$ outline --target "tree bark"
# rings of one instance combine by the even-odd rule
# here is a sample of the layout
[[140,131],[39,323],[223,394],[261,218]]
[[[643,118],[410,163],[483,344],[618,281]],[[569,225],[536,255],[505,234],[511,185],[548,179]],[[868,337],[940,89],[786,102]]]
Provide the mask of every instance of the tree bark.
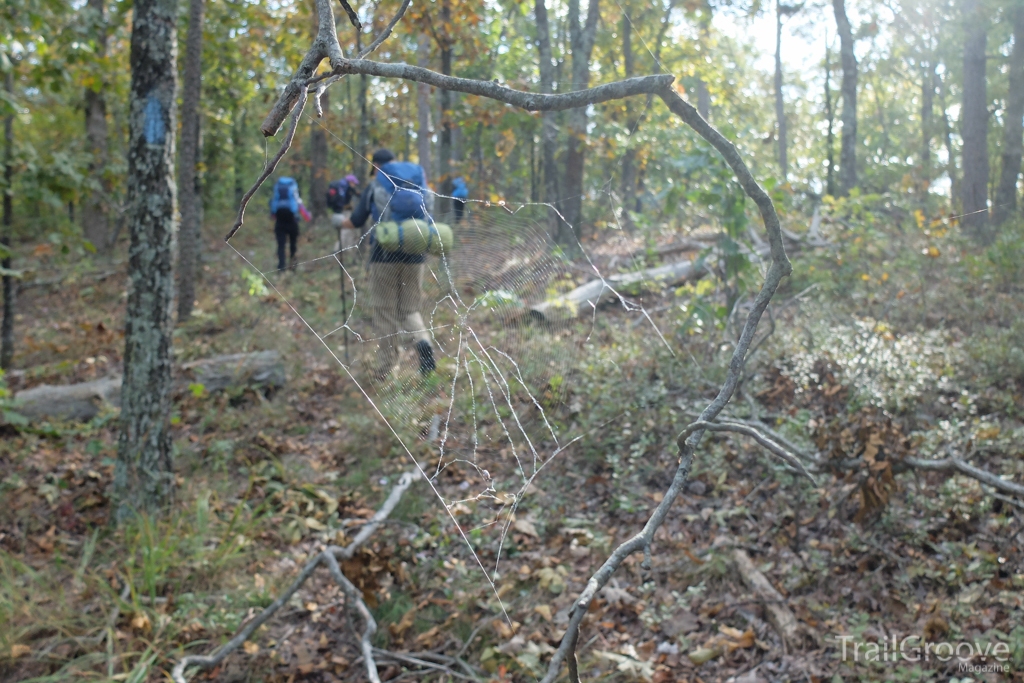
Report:
[[782,181],[787,183],[788,170],[787,147],[787,131],[782,88],[783,84],[781,53],[782,24],[783,10],[781,2],[777,0],[776,5],[776,40],[774,86],[775,92],[775,110],[777,122],[777,145],[778,161],[780,166]]
[[[544,200],[550,204],[559,201],[559,173],[555,155],[557,143],[558,129],[555,112],[543,112],[541,143],[543,176],[544,182]],[[550,27],[545,0],[535,0],[535,13],[539,62],[539,88],[542,93],[551,95],[554,91],[555,67],[552,58]]]
[[129,287],[125,325],[124,377],[122,388],[121,429],[114,480],[117,521],[122,521],[140,511],[156,513],[169,498],[173,484],[171,472],[171,438],[169,428],[171,406],[173,258],[177,229],[176,192],[174,170],[177,74],[177,0],[135,0],[130,54],[131,82],[129,97],[128,202],[130,241],[128,273]]
[[993,211],[993,224],[1000,227],[1017,209],[1017,182],[1021,171],[1022,155],[1024,151],[1024,73],[1024,5],[1018,5],[1013,12],[1013,49],[1010,59],[1007,104],[1004,116],[1004,138],[1002,147],[1000,177],[996,190]]
[[[13,263],[9,251],[12,244],[13,220],[12,190],[13,176],[13,127],[14,117],[11,113],[4,117],[4,185],[2,205],[3,232],[0,236],[0,243],[6,252],[0,264],[5,269],[10,269]],[[3,319],[0,325],[0,369],[6,370],[11,367],[14,351],[14,315],[17,281],[10,275],[6,273],[2,277],[3,305]],[[9,99],[13,99],[13,68],[8,68],[4,78],[4,87]]]
[[198,274],[198,262],[201,249],[202,230],[201,221],[201,194],[198,190],[198,173],[200,130],[200,116],[199,105],[201,96],[203,36],[205,0],[189,0],[189,26],[186,41],[182,90],[180,167],[178,187],[181,219],[178,260],[178,302],[177,317],[179,322],[188,320],[192,313],[195,299],[195,285]]
[[[416,86],[417,92],[418,123],[417,142],[419,164],[423,167],[428,183],[430,179],[431,163],[431,152],[430,91],[430,86],[424,83],[418,83]],[[417,56],[417,65],[422,68],[429,68],[430,46],[429,36],[424,32],[418,37]]]
[[989,165],[987,141],[988,116],[986,86],[986,54],[988,20],[984,13],[980,0],[962,0],[962,8],[965,31],[961,118],[962,157],[961,210],[963,216],[961,223],[977,243],[988,244],[992,237],[989,227],[988,201]]
[[825,102],[827,121],[826,151],[827,171],[827,181],[826,190],[828,195],[835,197],[837,193],[835,179],[834,146],[835,139],[834,128],[835,115],[830,80],[831,75],[830,48],[826,35],[825,74]]
[[[568,112],[568,145],[566,156],[564,216],[566,221],[559,242],[572,248],[578,248],[582,225],[582,202],[584,190],[584,168],[588,119],[587,108],[581,107]],[[589,67],[599,16],[599,0],[590,0],[585,24],[580,27],[579,0],[569,0],[568,7],[571,50],[572,90],[585,90],[589,84]]]
[[[106,177],[106,168],[108,157],[108,129],[106,117],[106,81],[101,76],[97,88],[87,87],[84,94],[86,145],[91,157],[87,172],[100,186],[101,192],[90,192],[84,199],[82,209],[83,236],[98,250],[106,250],[109,246],[109,220],[107,203],[111,187],[110,181]],[[96,58],[102,59],[106,56],[108,38],[106,21],[105,0],[89,0],[88,9],[95,24],[94,38],[96,46],[95,51]]]
[[840,53],[842,70],[841,93],[842,100],[841,117],[842,126],[839,174],[839,188],[841,195],[846,196],[857,184],[856,152],[857,140],[857,63],[854,51],[854,40],[850,23],[846,13],[845,0],[832,0],[840,42]]

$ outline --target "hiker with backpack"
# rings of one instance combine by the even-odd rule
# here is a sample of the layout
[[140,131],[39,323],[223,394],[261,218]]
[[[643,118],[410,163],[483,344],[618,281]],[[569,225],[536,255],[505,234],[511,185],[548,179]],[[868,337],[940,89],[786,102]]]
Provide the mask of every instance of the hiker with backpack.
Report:
[[352,200],[356,196],[359,180],[355,175],[349,174],[342,179],[334,181],[329,185],[326,204],[329,209],[335,214],[342,214],[348,207]]
[[297,217],[301,215],[305,221],[309,221],[311,217],[300,199],[297,182],[292,177],[281,177],[274,186],[270,204],[270,212],[276,221],[274,229],[277,242],[278,270],[283,271],[286,267],[285,255],[286,251],[286,244],[290,242],[291,263],[294,267],[299,229]]
[[330,219],[331,224],[338,232],[338,241],[335,251],[348,249],[356,245],[358,240],[355,229],[347,229],[343,227],[347,212],[353,199],[358,196],[357,188],[360,180],[354,175],[350,174],[329,184],[326,205],[331,212]]
[[[431,217],[433,198],[427,187],[423,167],[410,162],[398,162],[390,150],[378,149],[371,158],[376,175],[361,196],[358,204],[343,224],[345,228],[362,227],[371,220],[369,269],[370,289],[369,296],[375,337],[378,342],[378,355],[373,371],[375,379],[382,382],[391,371],[398,357],[397,339],[399,334],[412,336],[419,358],[419,372],[425,376],[436,368],[430,337],[421,313],[423,267],[426,251],[439,248],[441,241]],[[451,245],[450,228],[443,226],[447,232],[447,247]]]
[[452,185],[452,193],[454,212],[454,221],[457,223],[462,220],[468,197],[468,188],[465,179],[461,176],[454,179]]

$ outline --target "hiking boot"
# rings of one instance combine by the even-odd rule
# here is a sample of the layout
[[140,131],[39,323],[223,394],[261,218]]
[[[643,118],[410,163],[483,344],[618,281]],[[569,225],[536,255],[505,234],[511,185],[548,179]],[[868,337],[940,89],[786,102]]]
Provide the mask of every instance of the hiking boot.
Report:
[[427,375],[434,371],[436,367],[431,345],[427,340],[421,340],[415,345],[419,356],[419,370],[422,375]]

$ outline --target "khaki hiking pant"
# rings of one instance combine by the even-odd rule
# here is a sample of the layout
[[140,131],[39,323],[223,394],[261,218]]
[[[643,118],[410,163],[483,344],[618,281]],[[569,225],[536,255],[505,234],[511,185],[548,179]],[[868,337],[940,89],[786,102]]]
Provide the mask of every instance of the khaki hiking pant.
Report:
[[370,305],[373,322],[373,334],[377,347],[377,354],[370,364],[376,380],[383,380],[393,368],[398,357],[398,346],[401,338],[415,342],[431,340],[421,315],[423,263],[370,263],[369,269],[370,291]]

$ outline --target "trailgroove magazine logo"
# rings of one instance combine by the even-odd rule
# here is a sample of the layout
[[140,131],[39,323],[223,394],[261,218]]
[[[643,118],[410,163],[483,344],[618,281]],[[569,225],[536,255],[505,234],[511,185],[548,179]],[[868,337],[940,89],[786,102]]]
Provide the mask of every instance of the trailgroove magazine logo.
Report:
[[927,641],[919,635],[910,635],[901,639],[895,635],[880,641],[862,641],[852,634],[834,637],[840,648],[840,659],[844,662],[856,664],[863,663],[905,662],[912,663],[940,662],[944,664],[955,660],[961,672],[982,673],[1010,673],[1010,646],[1004,642],[987,642],[971,641],[939,642]]

